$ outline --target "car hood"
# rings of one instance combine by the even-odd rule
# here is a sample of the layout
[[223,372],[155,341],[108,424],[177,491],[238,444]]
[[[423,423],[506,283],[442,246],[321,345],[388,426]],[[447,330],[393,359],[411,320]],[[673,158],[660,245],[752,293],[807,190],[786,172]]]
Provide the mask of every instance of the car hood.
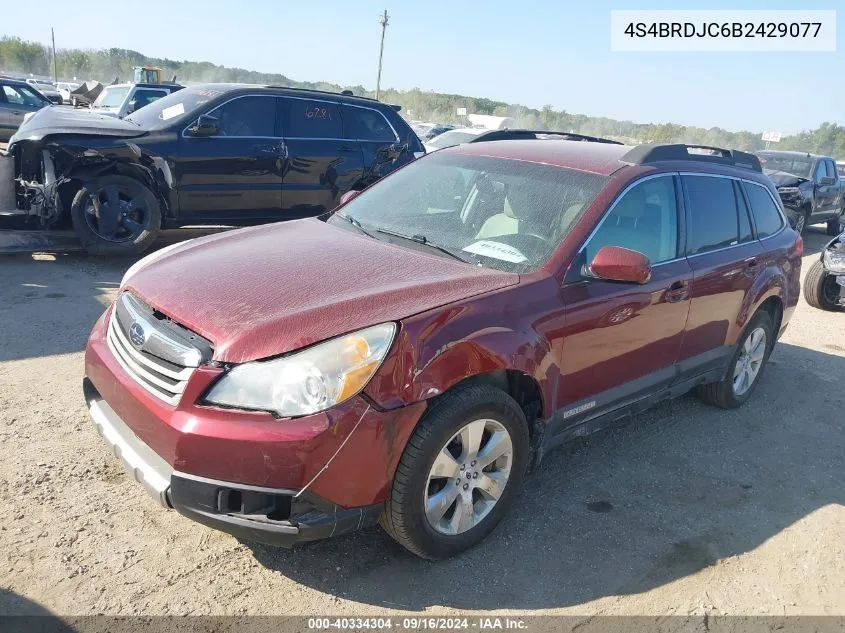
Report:
[[808,179],[791,174],[787,172],[774,170],[764,170],[764,172],[775,185],[777,187],[795,187],[800,185],[801,183],[808,182]]
[[200,238],[175,248],[129,278],[125,288],[165,315],[213,342],[215,361],[238,363],[282,354],[337,335],[382,322],[394,321],[462,299],[512,285],[520,279],[517,274],[486,269],[376,240],[317,220],[307,219],[243,229]]
[[22,140],[33,140],[37,141],[51,135],[67,135],[102,136],[132,138],[144,135],[147,131],[130,122],[112,116],[102,115],[86,109],[76,109],[59,106],[49,106],[39,110],[29,120],[24,123],[10,140],[10,145]]

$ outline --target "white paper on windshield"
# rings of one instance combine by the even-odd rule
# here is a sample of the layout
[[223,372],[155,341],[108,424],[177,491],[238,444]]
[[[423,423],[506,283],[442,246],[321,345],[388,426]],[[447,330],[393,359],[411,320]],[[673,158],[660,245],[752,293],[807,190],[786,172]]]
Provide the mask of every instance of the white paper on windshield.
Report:
[[161,113],[161,119],[167,120],[185,113],[184,103],[178,103],[163,109]]
[[483,240],[469,245],[463,248],[463,251],[512,263],[520,263],[525,262],[527,258],[518,250],[508,245],[493,241]]

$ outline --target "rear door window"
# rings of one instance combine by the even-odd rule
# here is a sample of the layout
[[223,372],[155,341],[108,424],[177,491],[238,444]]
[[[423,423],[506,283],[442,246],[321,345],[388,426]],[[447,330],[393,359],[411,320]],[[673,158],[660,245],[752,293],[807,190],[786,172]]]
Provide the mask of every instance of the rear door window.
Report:
[[779,210],[769,193],[763,186],[751,183],[745,183],[745,188],[751,207],[752,212],[756,226],[758,238],[761,239],[773,234],[780,230],[783,225],[783,220]]
[[739,220],[737,202],[732,179],[728,178],[692,175],[682,176],[688,207],[687,255],[693,255],[731,246],[739,243]]
[[734,191],[738,205],[739,227],[739,242],[742,243],[753,240],[753,235],[747,206],[741,191],[739,181],[734,181]]
[[392,142],[396,140],[395,133],[384,116],[380,112],[368,108],[344,105],[342,109],[345,138],[366,141]]
[[291,98],[282,98],[285,109],[285,135],[290,138],[319,139],[341,139],[343,124],[339,109],[339,104],[332,102],[307,99]]
[[168,91],[151,89],[137,89],[133,98],[136,103],[135,109],[139,109],[169,94]]

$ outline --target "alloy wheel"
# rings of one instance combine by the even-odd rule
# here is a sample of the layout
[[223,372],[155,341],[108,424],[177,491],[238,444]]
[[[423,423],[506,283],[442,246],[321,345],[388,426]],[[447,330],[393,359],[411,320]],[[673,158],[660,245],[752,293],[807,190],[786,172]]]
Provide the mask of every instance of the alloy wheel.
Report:
[[766,332],[762,327],[758,327],[745,339],[739,356],[736,362],[733,377],[733,391],[736,396],[741,396],[750,390],[760,372],[764,361],[767,347],[767,337]]
[[131,241],[138,237],[145,229],[149,221],[149,212],[143,197],[139,192],[134,196],[116,185],[107,185],[97,192],[90,195],[85,206],[85,218],[88,225],[100,238],[112,242],[120,242]]
[[434,530],[442,534],[453,535],[464,533],[479,524],[490,512],[499,500],[508,482],[513,464],[513,446],[509,432],[501,423],[491,419],[479,419],[468,423],[452,436],[439,452],[428,475],[428,483],[423,501],[425,514],[429,524]]

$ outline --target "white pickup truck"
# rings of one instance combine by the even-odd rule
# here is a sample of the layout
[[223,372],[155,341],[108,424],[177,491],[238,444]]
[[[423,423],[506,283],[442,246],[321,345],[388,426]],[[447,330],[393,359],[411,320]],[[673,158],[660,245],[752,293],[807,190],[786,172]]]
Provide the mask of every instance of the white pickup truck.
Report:
[[106,86],[91,106],[92,111],[101,114],[123,118],[138,109],[174,92],[184,87],[174,83],[160,84],[138,83],[125,83]]

